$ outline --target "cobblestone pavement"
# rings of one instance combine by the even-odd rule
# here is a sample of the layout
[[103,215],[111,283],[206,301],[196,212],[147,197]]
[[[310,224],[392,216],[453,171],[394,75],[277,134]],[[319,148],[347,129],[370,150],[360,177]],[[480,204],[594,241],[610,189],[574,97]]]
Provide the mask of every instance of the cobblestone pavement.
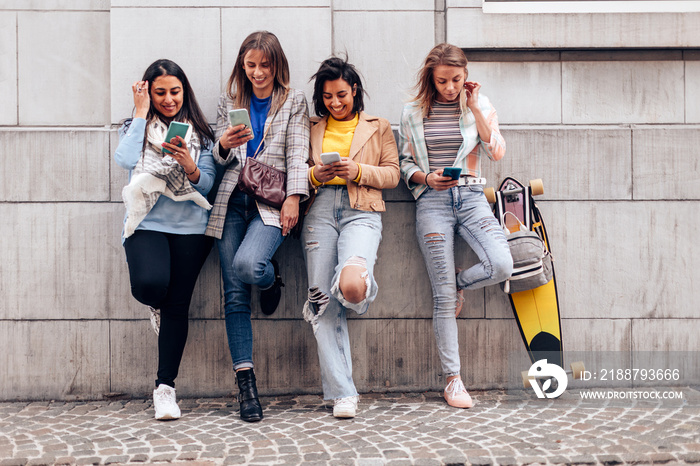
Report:
[[656,464],[700,463],[700,397],[696,390],[683,387],[683,400],[665,403],[633,400],[583,401],[579,392],[571,390],[556,400],[538,400],[531,392],[473,391],[476,405],[467,411],[448,407],[437,393],[409,394],[363,394],[357,418],[350,420],[334,420],[331,408],[318,396],[262,397],[266,417],[261,423],[243,423],[237,416],[237,405],[231,398],[181,399],[182,419],[162,423],[154,420],[151,400],[128,400],[76,402],[0,402],[0,465],[177,463],[203,466],[237,464],[441,465],[470,464]]

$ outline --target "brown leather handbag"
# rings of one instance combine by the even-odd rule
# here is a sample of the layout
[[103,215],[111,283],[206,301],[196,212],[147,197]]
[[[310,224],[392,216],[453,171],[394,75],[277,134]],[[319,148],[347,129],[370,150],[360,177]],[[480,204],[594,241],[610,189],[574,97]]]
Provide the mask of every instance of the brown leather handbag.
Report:
[[254,199],[280,210],[286,198],[286,173],[274,167],[259,161],[256,159],[271,125],[269,125],[253,157],[248,157],[242,170],[239,176],[237,185],[241,191],[247,194]]
[[259,161],[253,157],[248,157],[238,179],[238,184],[239,189],[256,200],[276,208],[280,210],[286,198],[286,173],[276,168]]

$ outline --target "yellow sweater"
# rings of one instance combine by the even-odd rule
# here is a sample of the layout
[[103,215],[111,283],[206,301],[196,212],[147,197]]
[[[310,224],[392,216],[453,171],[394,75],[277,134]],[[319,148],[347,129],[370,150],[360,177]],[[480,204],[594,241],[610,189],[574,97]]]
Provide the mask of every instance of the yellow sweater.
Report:
[[[338,152],[341,157],[349,157],[350,149],[355,130],[359,121],[359,113],[352,120],[344,121],[337,121],[330,116],[328,117],[327,124],[322,145],[322,152]],[[325,183],[327,185],[347,185],[346,180],[338,177],[335,178]],[[357,178],[361,175],[360,171]]]

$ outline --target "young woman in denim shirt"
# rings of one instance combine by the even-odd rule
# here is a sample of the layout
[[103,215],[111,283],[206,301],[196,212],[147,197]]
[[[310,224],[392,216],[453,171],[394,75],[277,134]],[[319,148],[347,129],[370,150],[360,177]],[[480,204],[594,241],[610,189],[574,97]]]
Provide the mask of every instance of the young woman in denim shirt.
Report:
[[[474,290],[506,280],[512,272],[512,260],[505,236],[494,216],[483,192],[480,163],[483,155],[495,161],[505,156],[505,143],[499,131],[496,111],[485,96],[480,95],[480,83],[467,81],[467,59],[461,49],[449,44],[439,44],[429,53],[419,74],[416,97],[404,107],[399,129],[401,172],[416,201],[416,230],[418,242],[425,261],[433,293],[433,325],[443,372],[447,383],[443,395],[449,405],[468,409],[473,403],[461,379],[459,354],[457,316],[463,304],[463,290]],[[481,261],[467,270],[456,271],[454,260],[454,234],[460,235]],[[458,181],[443,175],[443,168],[457,167],[462,170]]]
[[[302,241],[308,276],[309,296],[303,311],[304,316],[312,325],[317,344],[325,400],[334,400],[333,416],[341,418],[355,417],[359,397],[352,378],[352,364],[346,314],[348,309],[363,315],[376,297],[378,288],[373,271],[382,230],[381,214],[385,209],[381,189],[395,187],[400,179],[397,148],[390,124],[387,120],[364,114],[364,92],[360,76],[354,67],[345,60],[334,57],[324,61],[315,75],[313,102],[315,113],[321,117],[311,127],[311,166],[308,172],[310,184],[316,189],[316,196],[305,218],[302,233]],[[324,164],[321,159],[321,153],[339,152],[340,161]]]
[[[210,206],[205,197],[214,184],[215,166],[211,150],[214,135],[197,103],[194,93],[183,70],[172,61],[163,59],[153,63],[148,67],[141,80],[131,85],[135,107],[133,118],[126,121],[119,131],[119,143],[113,157],[119,166],[129,171],[129,183],[122,192],[127,209],[124,226],[124,243],[133,297],[151,309],[151,322],[158,336],[158,363],[156,388],[153,392],[155,415],[158,420],[178,419],[181,413],[176,401],[175,383],[188,334],[188,312],[197,277],[211,249],[213,240],[205,235]],[[171,121],[190,123],[191,129],[184,138],[165,140],[167,129]]]
[[[240,418],[249,422],[262,420],[263,412],[259,401],[253,366],[253,338],[251,318],[251,284],[261,289],[260,300],[262,313],[272,314],[280,301],[282,283],[277,263],[271,258],[299,217],[299,202],[308,197],[307,167],[309,136],[308,108],[303,92],[289,88],[289,64],[276,35],[266,31],[258,31],[250,34],[242,43],[224,93],[220,97],[217,112],[216,142],[212,154],[224,173],[210,217],[207,233],[217,238],[223,280],[226,330],[233,366],[239,388]],[[237,188],[238,177],[249,156],[286,172],[286,199],[280,209],[256,201]],[[229,123],[229,111],[235,108],[246,108],[250,115],[253,133],[243,125],[232,127]]]

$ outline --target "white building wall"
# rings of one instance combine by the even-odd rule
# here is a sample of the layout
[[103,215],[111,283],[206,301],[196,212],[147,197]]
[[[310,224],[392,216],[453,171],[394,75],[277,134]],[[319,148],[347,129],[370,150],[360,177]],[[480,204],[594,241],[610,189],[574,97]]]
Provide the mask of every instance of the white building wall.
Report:
[[[484,164],[491,184],[506,176],[544,179],[546,193],[539,203],[545,216],[556,260],[565,348],[572,350],[697,350],[698,314],[693,304],[699,301],[693,232],[698,230],[697,148],[700,144],[700,45],[699,14],[483,14],[479,0],[263,0],[41,0],[0,0],[0,219],[0,353],[0,399],[57,399],[98,398],[111,391],[143,396],[151,390],[156,368],[156,342],[143,307],[132,298],[120,235],[123,207],[119,196],[127,175],[112,161],[118,123],[132,113],[130,86],[156,58],[172,58],[184,68],[211,123],[215,123],[216,103],[243,37],[257,29],[276,32],[289,59],[293,85],[311,97],[310,77],[329,54],[346,53],[363,74],[370,97],[366,109],[397,124],[423,58],[434,44],[446,40],[468,50],[470,78],[479,81],[497,108],[509,151],[503,162]],[[355,380],[361,391],[441,389],[442,382],[432,329],[430,288],[415,238],[413,202],[404,185],[385,193],[388,205],[376,271],[381,293],[368,314],[351,320]],[[254,309],[256,371],[262,393],[321,392],[316,347],[310,327],[300,317],[307,283],[298,240],[287,240],[278,253],[286,286],[279,310],[269,318]],[[512,386],[507,373],[508,360],[525,352],[507,299],[497,287],[467,294],[467,302],[459,320],[463,375],[470,388]],[[222,395],[235,390],[226,340],[217,253],[213,251],[200,277],[191,308],[191,330],[177,387],[181,395]],[[477,259],[471,251],[462,250],[456,260],[465,267]]]

